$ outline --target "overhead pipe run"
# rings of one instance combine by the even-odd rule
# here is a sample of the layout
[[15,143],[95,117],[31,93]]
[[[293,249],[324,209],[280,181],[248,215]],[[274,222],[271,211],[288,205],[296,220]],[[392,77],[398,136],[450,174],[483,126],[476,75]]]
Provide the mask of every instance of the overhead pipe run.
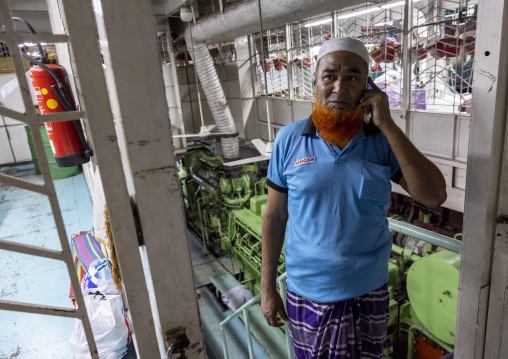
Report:
[[[257,0],[230,2],[223,13],[218,12],[202,17],[196,21],[196,25],[192,25],[193,39],[197,42],[205,42],[210,44],[230,40],[259,31],[259,5]],[[339,2],[332,0],[261,0],[261,14],[263,21],[263,27],[267,29],[275,27],[279,27],[287,23],[298,21],[302,19],[325,14],[337,10],[365,3],[365,0],[343,0]],[[373,1],[373,4],[384,2],[382,1]]]
[[[261,9],[261,15],[265,28],[277,27],[283,24],[322,14],[328,13],[338,9],[360,4],[363,1],[353,0],[341,1],[340,5],[334,0],[259,0],[250,0],[230,3],[225,11],[212,14],[199,19],[194,25],[188,24],[185,33],[185,40],[190,53],[193,54],[193,63],[200,80],[213,116],[219,131],[229,133],[236,132],[236,127],[212,59],[208,50],[206,43],[215,43],[233,39],[259,31],[259,15]],[[230,161],[239,158],[239,150],[238,137],[224,138],[221,140],[225,161]]]

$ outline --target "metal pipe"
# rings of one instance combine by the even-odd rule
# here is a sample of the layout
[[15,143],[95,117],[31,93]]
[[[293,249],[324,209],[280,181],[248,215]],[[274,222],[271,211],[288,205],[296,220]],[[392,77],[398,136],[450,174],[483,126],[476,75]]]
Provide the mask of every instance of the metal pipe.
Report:
[[391,251],[399,255],[404,257],[406,254],[411,261],[415,262],[422,259],[423,258],[413,253],[409,250],[407,250],[398,246],[394,244],[393,243]]
[[[287,272],[285,272],[278,278],[279,290],[282,299],[285,307],[286,312],[287,314],[287,289],[286,282],[285,280],[287,276]],[[289,332],[289,328],[288,321],[284,323],[285,332],[285,336],[287,349],[288,359],[296,357],[295,356],[294,350],[291,339]]]
[[[185,40],[188,48],[193,54],[194,68],[201,81],[202,87],[207,99],[208,104],[220,133],[236,133],[236,127],[219,78],[216,71],[214,64],[206,44],[204,42],[192,41],[190,34],[190,25],[188,25],[185,34]],[[238,136],[230,138],[222,138],[221,142],[225,160],[231,160],[239,158],[239,149]]]
[[[200,113],[201,125],[201,130],[205,127],[203,115],[199,85],[199,81],[195,65],[194,68],[196,86],[196,89],[198,97],[198,104]],[[192,43],[192,29],[193,28],[189,27],[189,31],[191,40]],[[194,47],[191,47],[193,60],[194,58],[195,60]],[[193,17],[194,19],[194,15],[193,13]]]
[[[230,321],[244,312],[248,308],[259,301],[262,293],[260,292],[244,304],[228,317],[223,321],[219,325],[221,332],[223,344],[224,358],[227,359],[229,358],[227,347],[226,334],[225,336],[224,326]],[[287,273],[285,272],[276,279],[277,282],[283,281],[287,277]],[[250,321],[249,323],[248,334],[246,335],[250,336]],[[251,355],[250,358],[254,358]],[[247,324],[246,327],[247,330]]]
[[250,328],[250,320],[247,309],[243,309],[242,311],[244,319],[245,328],[246,332],[247,342],[249,355],[249,359],[254,359],[253,349],[252,340],[252,336]]
[[225,359],[229,359],[228,351],[227,348],[227,344],[225,332],[223,327],[221,326],[220,326],[222,341],[223,350],[224,356]]
[[389,224],[388,228],[393,231],[408,235],[434,245],[439,246],[443,248],[457,253],[461,253],[462,242],[460,241],[444,235],[436,233],[431,231],[406,222],[399,221],[388,217]]
[[[206,42],[210,44],[229,40],[259,31],[259,5],[257,0],[244,0],[228,4],[227,8],[222,13],[218,12],[205,16],[201,17],[193,27],[194,40],[197,42]],[[263,27],[267,29],[281,26],[281,24],[289,23],[301,20],[303,14],[307,17],[311,17],[331,12],[358,4],[358,0],[344,0],[339,2],[331,0],[280,0],[276,1],[270,0],[260,0],[262,9]]]

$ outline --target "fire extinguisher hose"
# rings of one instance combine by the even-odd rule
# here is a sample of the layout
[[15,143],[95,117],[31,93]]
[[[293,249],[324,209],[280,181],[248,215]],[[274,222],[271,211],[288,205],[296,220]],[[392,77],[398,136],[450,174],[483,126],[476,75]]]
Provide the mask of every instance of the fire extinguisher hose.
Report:
[[[12,20],[20,22],[27,26],[29,30],[32,34],[36,34],[36,33],[32,26],[25,20],[19,17],[12,17]],[[41,60],[42,59],[44,63],[46,60],[44,51],[40,43],[38,41],[37,46],[41,56]]]
[[[83,144],[85,148],[85,157],[89,157],[93,156],[93,152],[88,145],[84,137],[80,122],[78,120],[74,120],[73,122],[81,141]],[[56,84],[51,86],[51,87],[59,100],[67,111],[73,111],[72,105],[69,103],[68,99],[64,99],[65,90],[57,88]]]

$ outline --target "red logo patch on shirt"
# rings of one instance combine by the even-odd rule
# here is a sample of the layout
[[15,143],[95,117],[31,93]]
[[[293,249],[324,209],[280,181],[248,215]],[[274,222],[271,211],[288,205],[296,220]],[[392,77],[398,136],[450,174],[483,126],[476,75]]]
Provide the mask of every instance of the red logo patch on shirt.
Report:
[[294,164],[295,167],[304,164],[312,163],[316,162],[315,157],[308,157],[310,158],[305,158],[295,161]]

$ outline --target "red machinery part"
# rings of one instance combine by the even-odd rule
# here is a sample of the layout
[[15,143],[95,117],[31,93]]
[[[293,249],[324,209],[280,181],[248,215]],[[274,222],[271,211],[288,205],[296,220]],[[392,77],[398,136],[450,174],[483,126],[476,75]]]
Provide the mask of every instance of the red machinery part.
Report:
[[[84,140],[78,131],[82,131],[80,122],[66,121],[64,122],[46,122],[45,125],[51,147],[58,167],[70,167],[86,163],[90,160],[90,154],[85,155],[86,150],[83,142]],[[58,87],[56,80],[51,75],[51,74],[40,66],[36,65],[30,69],[29,73],[39,106],[42,115],[67,111],[51,87],[53,85]],[[63,84],[69,100],[72,109],[75,109],[75,104],[69,83],[69,79],[65,68],[56,64],[44,64],[55,73]]]
[[440,347],[437,343],[433,342],[430,338],[425,337],[422,333],[418,332],[417,333],[414,338],[415,342],[415,346],[414,359],[437,359],[441,358],[449,353]]

